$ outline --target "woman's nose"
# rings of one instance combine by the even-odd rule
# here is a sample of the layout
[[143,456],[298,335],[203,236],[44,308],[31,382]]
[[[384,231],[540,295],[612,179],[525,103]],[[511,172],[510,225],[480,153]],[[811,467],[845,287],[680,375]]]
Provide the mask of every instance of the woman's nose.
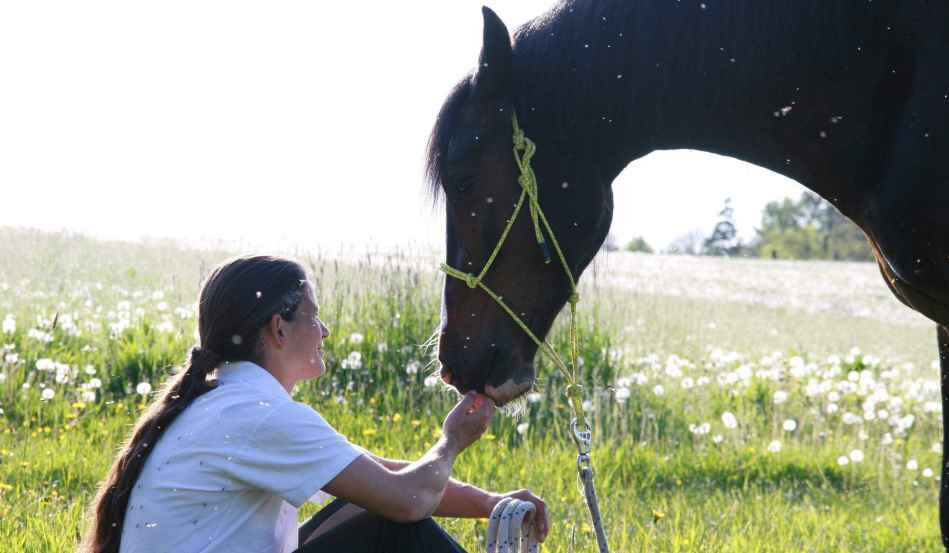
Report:
[[323,338],[327,338],[330,334],[330,330],[326,325],[321,323],[322,330],[322,334]]

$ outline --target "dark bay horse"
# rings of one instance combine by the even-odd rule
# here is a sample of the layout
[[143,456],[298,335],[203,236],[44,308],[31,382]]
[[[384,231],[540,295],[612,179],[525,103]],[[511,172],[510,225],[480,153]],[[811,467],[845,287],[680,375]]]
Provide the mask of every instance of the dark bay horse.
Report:
[[[447,217],[447,265],[477,274],[491,253],[521,191],[512,150],[512,113],[538,148],[534,161],[541,205],[575,275],[581,275],[604,240],[612,220],[612,181],[631,161],[660,149],[694,149],[742,159],[794,179],[830,202],[866,232],[887,285],[902,302],[933,320],[938,329],[943,385],[944,450],[949,407],[949,138],[949,0],[870,0],[859,2],[736,0],[600,1],[565,1],[517,30],[513,41],[499,16],[485,7],[483,45],[477,67],[457,84],[441,108],[428,148],[428,174],[436,197],[445,196]],[[503,404],[524,393],[533,384],[536,346],[485,293],[450,277],[445,284],[440,349],[443,378],[461,392],[476,388]],[[559,263],[545,264],[528,217],[521,215],[483,282],[502,296],[538,336],[545,336],[571,292]],[[949,547],[949,470],[944,462],[940,500],[943,543]]]

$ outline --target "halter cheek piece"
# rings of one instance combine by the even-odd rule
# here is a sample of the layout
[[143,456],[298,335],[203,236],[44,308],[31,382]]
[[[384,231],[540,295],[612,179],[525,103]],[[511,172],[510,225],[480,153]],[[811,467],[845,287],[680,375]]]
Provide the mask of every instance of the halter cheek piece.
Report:
[[[600,553],[609,553],[608,546],[599,511],[590,456],[592,441],[592,428],[582,408],[582,387],[577,381],[578,353],[576,325],[576,306],[579,301],[576,282],[558,242],[539,204],[537,180],[531,165],[531,160],[536,151],[536,144],[524,135],[515,113],[512,117],[513,131],[513,154],[520,173],[518,179],[522,191],[513,213],[483,268],[477,275],[458,270],[444,263],[439,268],[449,276],[464,281],[469,288],[480,288],[486,292],[558,367],[568,382],[566,394],[574,415],[571,424],[571,434],[578,449],[578,475],[583,484],[586,501],[593,521]],[[546,264],[551,262],[550,251],[544,237],[543,228],[549,236],[571,286],[569,301],[571,314],[570,335],[572,367],[568,367],[548,342],[540,340],[503,300],[502,298],[483,283],[483,279],[496,258],[521,210],[527,200],[536,239],[542,251]],[[489,543],[493,540],[489,528]]]

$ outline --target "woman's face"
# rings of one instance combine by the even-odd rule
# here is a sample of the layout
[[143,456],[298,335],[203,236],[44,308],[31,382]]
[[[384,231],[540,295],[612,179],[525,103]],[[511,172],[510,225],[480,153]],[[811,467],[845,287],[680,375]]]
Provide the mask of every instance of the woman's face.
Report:
[[326,370],[323,358],[324,353],[322,348],[324,339],[329,336],[329,330],[319,318],[319,308],[316,303],[314,294],[310,284],[306,282],[304,298],[297,310],[294,320],[289,324],[293,338],[289,341],[289,353],[294,366],[298,368],[298,375],[300,379],[307,379],[316,378],[324,374]]

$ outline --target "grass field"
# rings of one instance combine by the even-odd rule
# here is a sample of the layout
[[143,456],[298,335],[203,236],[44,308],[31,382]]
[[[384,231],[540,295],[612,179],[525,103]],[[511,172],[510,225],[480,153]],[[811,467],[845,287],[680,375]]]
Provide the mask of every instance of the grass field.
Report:
[[[683,258],[616,254],[600,258],[583,278],[580,327],[587,410],[595,422],[594,467],[612,551],[837,552],[939,551],[937,505],[941,434],[934,327],[895,303],[872,265]],[[185,249],[167,241],[147,244],[103,243],[88,238],[0,228],[0,553],[66,551],[74,549],[84,508],[149,394],[181,362],[194,339],[193,305],[202,275],[232,251]],[[454,398],[431,373],[433,352],[421,347],[437,324],[441,278],[434,270],[436,259],[427,253],[328,255],[291,251],[306,262],[316,280],[322,314],[333,332],[327,343],[329,373],[297,387],[296,398],[312,405],[353,441],[386,457],[415,459],[430,446]],[[540,381],[517,415],[497,416],[485,437],[464,453],[456,464],[456,477],[499,492],[528,486],[550,503],[554,525],[545,551],[596,551],[575,475],[575,450],[564,434],[568,418],[562,396],[562,380],[543,362]],[[484,521],[440,520],[471,552],[481,549]],[[551,340],[563,352],[566,327],[560,319]],[[319,508],[308,504],[301,517]]]

